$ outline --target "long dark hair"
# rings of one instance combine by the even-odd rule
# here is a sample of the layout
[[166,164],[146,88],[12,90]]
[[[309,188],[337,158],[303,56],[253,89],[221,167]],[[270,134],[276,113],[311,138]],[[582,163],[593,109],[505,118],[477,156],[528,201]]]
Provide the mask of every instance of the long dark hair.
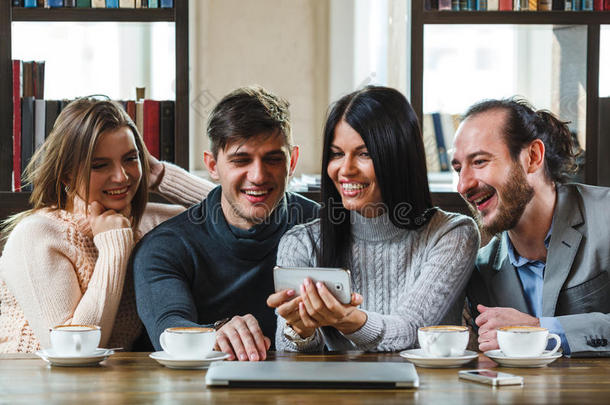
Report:
[[415,229],[427,223],[434,212],[428,184],[424,147],[418,120],[410,104],[402,94],[394,89],[377,86],[368,86],[363,89],[344,96],[330,107],[324,130],[324,140],[321,176],[321,198],[323,203],[320,214],[320,224],[321,240],[318,256],[318,266],[347,266],[349,248],[351,244],[350,221],[350,212],[343,207],[340,194],[327,173],[335,129],[341,120],[347,122],[362,138],[371,157],[383,201],[391,222],[398,227],[408,229]]
[[513,160],[517,161],[521,151],[537,138],[544,143],[545,149],[544,164],[545,174],[547,178],[554,182],[562,183],[571,180],[578,169],[577,159],[581,156],[566,122],[560,120],[550,112],[546,110],[535,110],[526,100],[516,97],[505,99],[494,99],[484,100],[470,107],[464,115],[462,120],[492,110],[506,110],[507,114],[503,132],[505,141]]

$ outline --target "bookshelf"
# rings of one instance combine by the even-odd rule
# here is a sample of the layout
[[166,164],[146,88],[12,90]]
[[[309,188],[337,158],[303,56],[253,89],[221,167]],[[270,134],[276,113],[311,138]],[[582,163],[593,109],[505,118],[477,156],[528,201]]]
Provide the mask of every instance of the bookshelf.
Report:
[[[188,170],[189,160],[189,64],[188,41],[188,0],[174,0],[174,9],[105,9],[61,8],[53,9],[31,8],[13,8],[10,1],[1,0],[0,5],[0,78],[12,78],[11,26],[13,21],[28,22],[42,21],[59,22],[173,22],[175,29],[175,69],[176,73],[175,118],[175,163]],[[0,220],[10,213],[24,210],[28,205],[29,193],[11,193],[12,161],[12,127],[13,113],[11,80],[0,80]]]
[[[599,159],[604,139],[600,139],[599,128],[599,83],[600,61],[600,25],[610,24],[610,12],[572,11],[538,11],[534,12],[520,11],[452,11],[424,10],[424,0],[412,0],[411,38],[411,102],[418,117],[422,118],[424,87],[423,89],[424,69],[424,26],[434,24],[452,25],[463,24],[475,25],[480,24],[491,25],[495,24],[516,25],[574,25],[586,27],[587,38],[586,61],[586,139],[585,183],[596,185],[600,183],[600,165],[606,165],[607,161]],[[606,138],[610,134],[603,134]]]

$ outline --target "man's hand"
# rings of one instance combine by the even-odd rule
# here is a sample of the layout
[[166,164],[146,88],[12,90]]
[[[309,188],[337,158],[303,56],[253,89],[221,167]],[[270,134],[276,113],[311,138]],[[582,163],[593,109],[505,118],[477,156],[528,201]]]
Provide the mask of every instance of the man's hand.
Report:
[[479,350],[483,352],[498,349],[497,334],[497,329],[506,326],[540,326],[540,320],[528,314],[523,313],[512,308],[496,307],[486,307],[478,304],[477,309],[480,314],[475,320],[475,322],[479,328],[478,332],[479,336],[478,340],[479,346]]
[[235,316],[217,331],[215,349],[229,354],[229,360],[254,361],[265,360],[267,351],[271,344],[270,338],[264,336],[256,319],[250,314],[242,316]]

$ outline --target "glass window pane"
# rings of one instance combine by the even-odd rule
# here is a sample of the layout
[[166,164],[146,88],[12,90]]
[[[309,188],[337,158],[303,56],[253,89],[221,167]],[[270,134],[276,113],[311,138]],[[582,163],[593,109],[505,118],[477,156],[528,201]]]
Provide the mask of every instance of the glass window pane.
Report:
[[146,87],[146,98],[160,99],[175,99],[175,35],[174,24],[166,22],[141,23],[90,22],[14,22],[12,29],[12,59],[45,61],[45,99],[71,98],[92,94],[104,94],[114,99],[135,99],[135,87]]
[[[443,150],[438,148],[439,142],[446,147],[446,161],[450,161],[453,135],[459,121],[459,116],[471,105],[483,99],[520,96],[528,100],[537,109],[548,109],[570,123],[570,127],[577,135],[581,145],[585,147],[586,89],[586,26],[516,25],[425,25],[424,33],[423,133],[426,142],[431,184],[433,189],[453,188],[446,185],[456,179],[443,163]],[[439,120],[442,136],[437,134]],[[436,127],[433,120],[438,113],[437,122]]]

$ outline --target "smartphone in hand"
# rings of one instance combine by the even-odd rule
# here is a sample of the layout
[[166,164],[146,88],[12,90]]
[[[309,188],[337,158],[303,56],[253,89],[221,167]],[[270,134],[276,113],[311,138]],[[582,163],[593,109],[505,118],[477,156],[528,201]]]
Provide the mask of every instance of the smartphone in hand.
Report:
[[320,282],[324,283],[328,290],[343,304],[349,304],[351,301],[351,276],[349,270],[340,268],[306,267],[288,267],[274,266],[274,283],[276,292],[283,290],[290,289],[295,291],[296,296],[300,296],[300,287],[303,283],[304,279],[308,277],[315,283]]

